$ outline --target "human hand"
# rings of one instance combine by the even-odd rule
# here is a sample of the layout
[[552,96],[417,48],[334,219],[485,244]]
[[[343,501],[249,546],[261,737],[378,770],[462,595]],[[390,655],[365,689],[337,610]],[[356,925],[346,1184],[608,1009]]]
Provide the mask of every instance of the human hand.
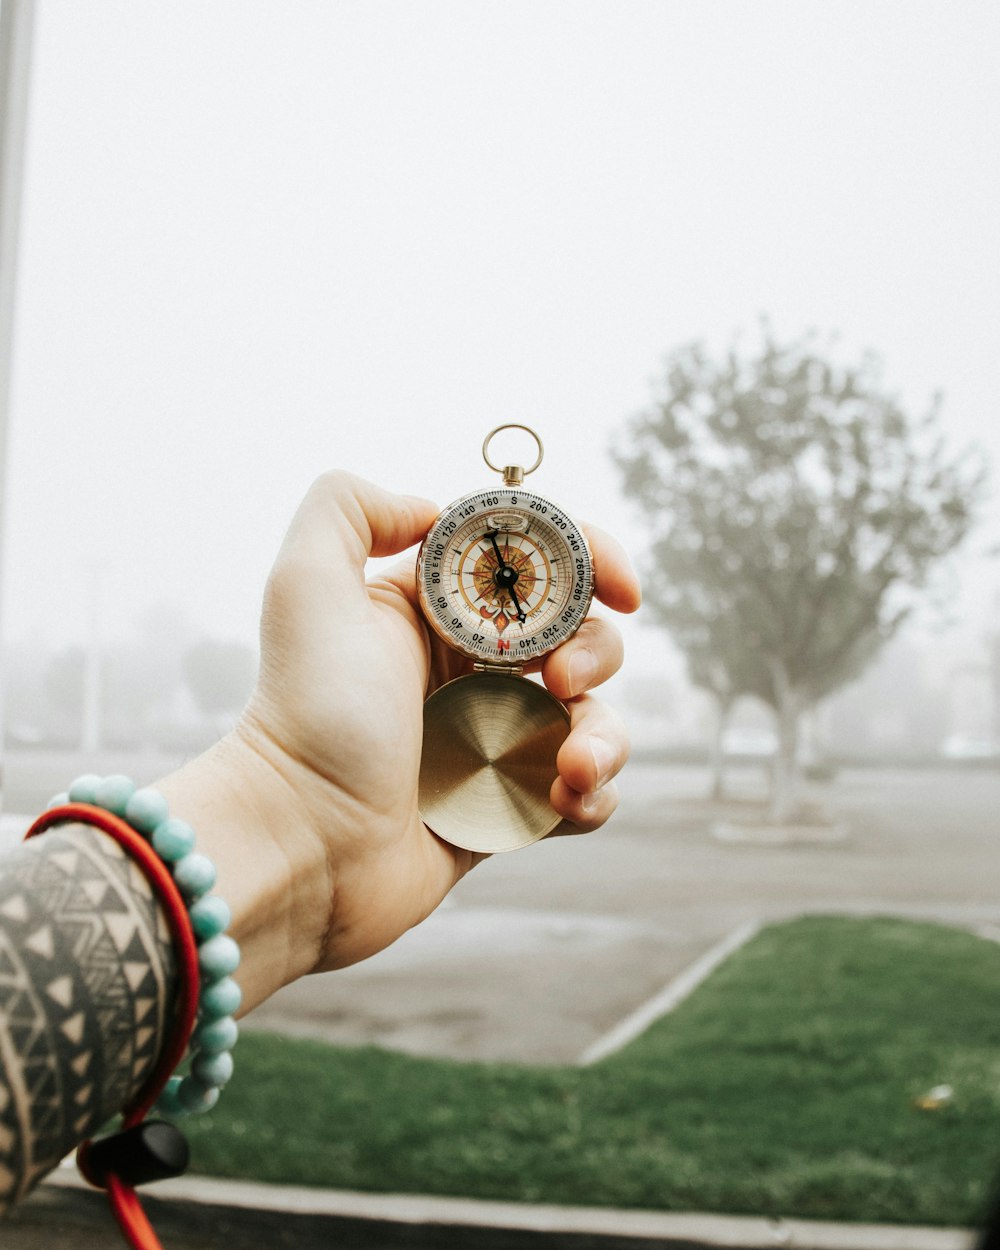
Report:
[[[441,841],[422,824],[417,808],[423,700],[434,688],[471,669],[471,663],[448,648],[427,629],[417,604],[413,559],[365,582],[366,560],[402,552],[423,538],[439,510],[427,500],[394,495],[364,480],[337,471],[317,480],[294,518],[269,578],[262,617],[260,679],[249,706],[220,760],[238,778],[243,812],[266,813],[258,839],[242,851],[274,860],[277,847],[289,862],[295,902],[283,928],[298,948],[283,966],[275,954],[271,980],[348,965],[377,952],[428,915],[481,856]],[[555,696],[569,703],[571,730],[559,753],[550,801],[564,820],[558,831],[597,829],[618,804],[613,779],[628,757],[627,735],[617,714],[587,693],[618,670],[622,657],[621,637],[610,622],[594,617],[541,664],[542,679]],[[597,597],[614,610],[634,611],[639,601],[639,585],[620,546],[606,535],[591,528]],[[277,984],[249,996],[256,1002]],[[218,848],[226,859],[229,841]]]

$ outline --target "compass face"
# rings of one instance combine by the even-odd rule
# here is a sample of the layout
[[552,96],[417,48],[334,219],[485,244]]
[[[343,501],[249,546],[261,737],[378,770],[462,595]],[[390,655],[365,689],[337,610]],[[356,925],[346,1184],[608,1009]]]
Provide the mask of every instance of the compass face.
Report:
[[421,546],[416,570],[421,606],[431,626],[449,645],[477,660],[494,664],[522,665],[549,652],[573,634],[586,616],[593,594],[593,571],[586,540],[577,525],[552,502],[522,489],[488,489],[460,498],[440,515]]

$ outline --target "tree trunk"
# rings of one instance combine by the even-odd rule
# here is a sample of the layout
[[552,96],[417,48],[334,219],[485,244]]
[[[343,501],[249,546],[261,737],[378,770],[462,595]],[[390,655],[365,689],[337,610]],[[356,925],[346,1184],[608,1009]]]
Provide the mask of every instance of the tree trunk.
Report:
[[801,691],[792,685],[783,667],[775,665],[775,682],[778,747],[774,763],[770,818],[776,823],[788,823],[793,819],[800,802],[801,774],[799,756],[799,738],[801,717],[805,707],[805,700]]
[[713,801],[722,801],[725,797],[725,776],[726,762],[724,746],[724,738],[733,705],[733,700],[716,696],[716,705],[717,713],[710,755],[710,763],[712,780],[711,797]]

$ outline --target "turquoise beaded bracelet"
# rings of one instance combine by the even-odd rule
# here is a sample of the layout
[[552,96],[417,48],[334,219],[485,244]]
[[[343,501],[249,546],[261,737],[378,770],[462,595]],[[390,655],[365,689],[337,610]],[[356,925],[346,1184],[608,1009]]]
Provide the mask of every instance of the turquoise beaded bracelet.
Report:
[[197,951],[201,979],[197,1021],[188,1046],[190,1065],[187,1075],[171,1075],[154,1106],[157,1113],[174,1118],[210,1110],[217,1103],[221,1089],[234,1074],[232,1051],[240,1031],[234,1017],[243,997],[239,986],[232,976],[240,962],[239,945],[225,932],[231,921],[231,910],[222,898],[210,892],[216,883],[216,869],[210,858],[195,851],[195,832],[185,821],[170,817],[167,799],[153,788],[139,788],[122,774],[103,777],[87,774],[76,779],[65,793],[52,798],[49,809],[80,802],[103,809],[122,819],[147,840],[169,870],[186,904]]

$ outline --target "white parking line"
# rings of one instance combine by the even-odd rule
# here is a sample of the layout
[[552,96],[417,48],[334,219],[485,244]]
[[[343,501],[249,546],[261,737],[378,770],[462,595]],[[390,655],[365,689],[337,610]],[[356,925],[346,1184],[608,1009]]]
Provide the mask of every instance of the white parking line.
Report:
[[622,1049],[634,1040],[658,1019],[672,1011],[688,996],[726,959],[755,936],[761,927],[759,922],[753,921],[739,926],[704,954],[661,990],[584,1051],[577,1061],[577,1066],[589,1066]]

